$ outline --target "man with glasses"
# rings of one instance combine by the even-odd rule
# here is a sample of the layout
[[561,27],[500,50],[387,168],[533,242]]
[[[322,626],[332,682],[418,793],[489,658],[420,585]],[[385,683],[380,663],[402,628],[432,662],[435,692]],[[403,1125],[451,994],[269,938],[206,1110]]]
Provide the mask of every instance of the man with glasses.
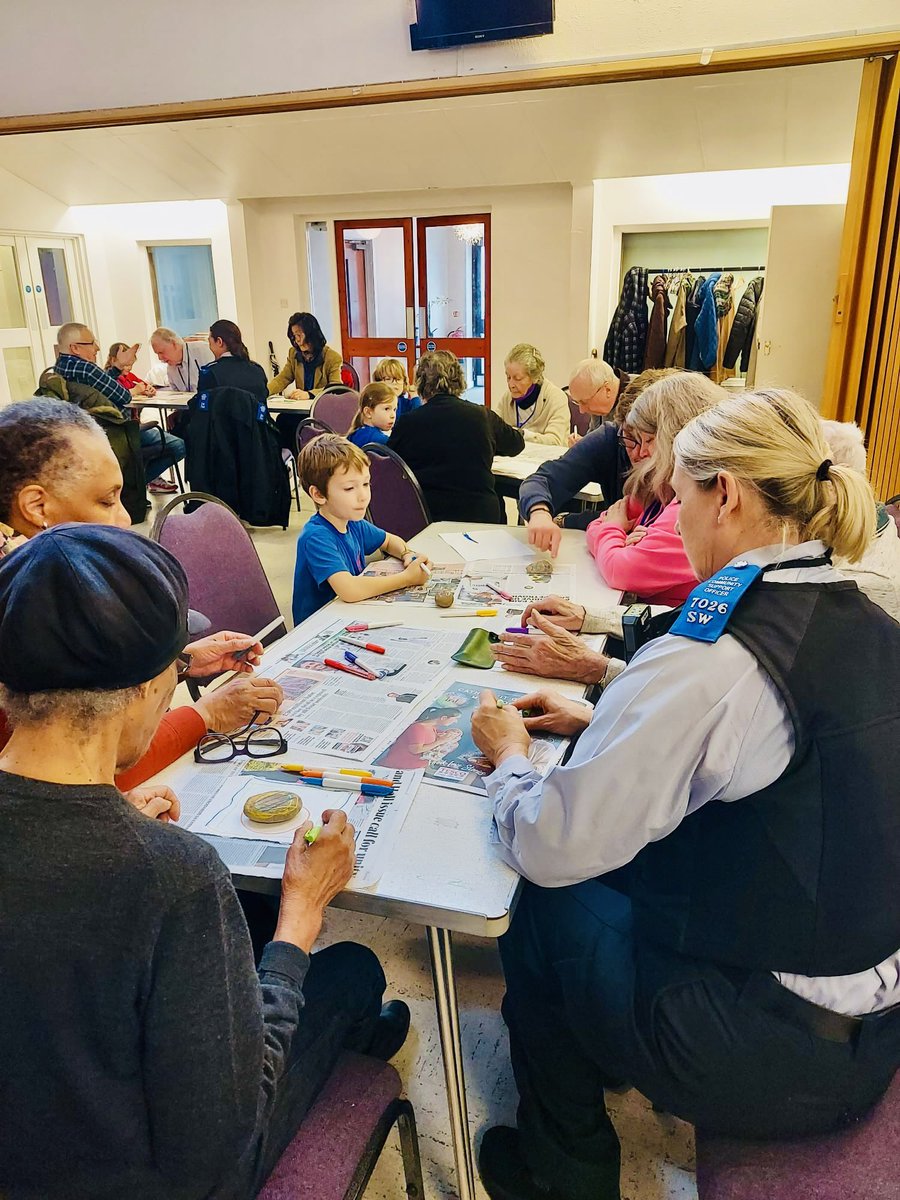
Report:
[[[75,382],[91,387],[108,399],[120,410],[125,410],[132,402],[131,394],[108,372],[96,364],[99,346],[90,327],[77,323],[67,323],[60,328],[57,335],[57,358],[54,369],[66,382]],[[162,473],[184,458],[185,448],[182,440],[169,434],[163,437],[160,428],[142,428],[140,436],[142,453],[150,492],[173,492],[177,490],[175,485],[161,479]]]
[[619,374],[601,360],[589,359],[579,365],[572,377],[570,393],[584,411],[599,417],[612,412],[611,418],[579,440],[560,458],[546,462],[522,483],[519,492],[519,511],[529,530],[529,543],[555,557],[560,543],[562,527],[583,529],[598,516],[595,511],[568,513],[567,508],[575,495],[591,481],[602,488],[604,508],[621,498],[627,474],[641,455],[641,448],[625,423],[631,406],[644,389],[673,370],[648,370],[628,380],[623,388]]
[[[602,359],[591,357],[580,361],[573,370],[568,386],[569,397],[577,404],[581,412],[591,416],[590,431],[596,430],[613,411],[620,396],[633,377],[627,373],[612,367]],[[577,442],[577,434],[572,436]]]

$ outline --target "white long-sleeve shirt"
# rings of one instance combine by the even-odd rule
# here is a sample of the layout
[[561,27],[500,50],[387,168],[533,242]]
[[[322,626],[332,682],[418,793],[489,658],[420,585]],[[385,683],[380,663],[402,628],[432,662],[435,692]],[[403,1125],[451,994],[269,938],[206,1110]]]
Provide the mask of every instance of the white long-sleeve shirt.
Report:
[[[726,632],[712,645],[669,634],[648,643],[605,691],[568,762],[540,779],[523,755],[508,758],[487,780],[504,859],[531,881],[546,887],[565,886],[601,875],[631,861],[646,844],[666,837],[689,814],[711,800],[734,802],[763,789],[784,774],[794,752],[794,728],[777,688],[751,652]],[[857,975],[822,978],[776,974],[782,985],[816,1004],[849,1015],[861,1015],[900,1003],[900,950],[887,961]],[[789,559],[821,557],[826,547],[819,541],[795,547],[769,546],[740,557],[761,566]],[[768,571],[765,580],[782,583],[836,581],[842,577],[833,567],[823,566]]]

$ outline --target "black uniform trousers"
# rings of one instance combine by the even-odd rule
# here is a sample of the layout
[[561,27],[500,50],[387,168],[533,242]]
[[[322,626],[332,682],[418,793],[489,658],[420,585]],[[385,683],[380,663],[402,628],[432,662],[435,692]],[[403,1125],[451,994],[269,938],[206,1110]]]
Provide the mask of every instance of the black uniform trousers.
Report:
[[900,1061],[900,1010],[865,1018],[848,1043],[817,1038],[798,1020],[773,1010],[785,989],[770,975],[722,969],[650,944],[635,935],[630,900],[597,879],[569,887],[548,890],[526,883],[511,928],[499,942],[507,986],[502,1013],[509,1029],[512,1061],[520,1098],[518,1122],[524,1154],[532,1174],[573,1200],[607,1200],[618,1197],[619,1143],[604,1106],[603,1088],[628,1081],[660,1108],[710,1131],[753,1138],[811,1134],[831,1130],[865,1112],[883,1093]]

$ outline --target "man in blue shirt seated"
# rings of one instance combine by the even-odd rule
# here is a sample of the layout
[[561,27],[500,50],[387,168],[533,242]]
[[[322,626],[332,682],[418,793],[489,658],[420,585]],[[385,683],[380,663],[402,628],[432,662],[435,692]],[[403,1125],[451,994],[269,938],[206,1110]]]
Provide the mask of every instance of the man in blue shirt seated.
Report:
[[[59,329],[57,337],[57,359],[54,370],[65,380],[90,386],[113,402],[121,411],[133,402],[129,391],[107,372],[95,364],[99,347],[91,328],[77,323],[67,323]],[[140,436],[145,468],[151,491],[175,491],[175,486],[159,479],[162,473],[184,458],[185,450],[184,441],[166,433],[164,444],[161,430],[157,428],[142,428]]]
[[[317,513],[305,524],[298,541],[292,608],[295,626],[336,597],[348,603],[365,601],[394,590],[426,583],[431,573],[429,558],[414,554],[399,536],[390,534],[364,519],[371,497],[369,460],[363,450],[336,434],[323,434],[308,444],[299,455],[298,466],[301,483],[317,507]],[[367,556],[379,551],[402,561],[402,569],[393,574],[363,577]]]

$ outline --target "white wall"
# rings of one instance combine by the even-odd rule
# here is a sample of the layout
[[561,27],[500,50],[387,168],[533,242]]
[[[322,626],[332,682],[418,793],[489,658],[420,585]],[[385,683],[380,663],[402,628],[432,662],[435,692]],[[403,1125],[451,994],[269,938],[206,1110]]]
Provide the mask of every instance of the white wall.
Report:
[[592,343],[601,348],[618,300],[622,233],[649,230],[724,227],[767,223],[773,205],[824,204],[845,204],[849,179],[849,163],[826,166],[794,167],[598,180],[594,180],[592,271],[590,326]]
[[[0,48],[0,77],[3,81],[5,115],[79,110],[437,77],[464,76],[536,66],[700,50],[710,48],[812,38],[897,27],[897,0],[857,0],[850,13],[839,0],[753,0],[752,11],[740,0],[557,0],[555,34],[539,38],[441,51],[411,52],[407,30],[414,10],[413,0],[350,0],[321,4],[271,0],[253,11],[241,0],[158,0],[138,17],[139,34],[123,7],[108,0],[80,0],[77,20],[66,20],[63,34],[57,0],[33,0],[5,22]],[[43,69],[40,60],[52,35],[65,39],[65,53],[55,56],[52,70]]]
[[[544,352],[549,378],[565,383],[572,364],[587,352],[588,308],[585,201],[590,185],[554,184],[534,187],[430,191],[427,198],[420,192],[379,196],[375,194],[244,202],[244,218],[247,231],[253,318],[257,352],[272,337],[281,358],[286,352],[284,326],[291,311],[311,306],[305,231],[306,221],[322,220],[355,219],[396,216],[491,212],[492,219],[492,376],[494,396],[503,391],[503,356],[516,342],[531,341]],[[324,326],[339,331],[337,310],[319,316]],[[573,280],[573,261],[578,269]]]
[[0,166],[0,230],[23,233],[34,232],[57,232],[68,211],[66,205]]
[[[220,316],[241,322],[236,293],[228,207],[219,200],[143,204],[76,206],[69,209],[62,226],[65,231],[84,233],[93,292],[98,336],[102,352],[115,340],[143,342],[135,372],[146,375],[156,358],[149,353],[148,336],[157,325],[146,242],[210,242]],[[243,332],[252,338],[252,328],[244,324]]]

